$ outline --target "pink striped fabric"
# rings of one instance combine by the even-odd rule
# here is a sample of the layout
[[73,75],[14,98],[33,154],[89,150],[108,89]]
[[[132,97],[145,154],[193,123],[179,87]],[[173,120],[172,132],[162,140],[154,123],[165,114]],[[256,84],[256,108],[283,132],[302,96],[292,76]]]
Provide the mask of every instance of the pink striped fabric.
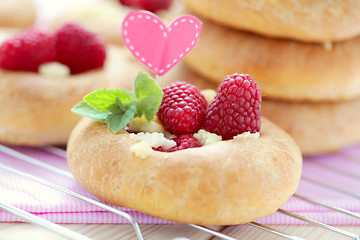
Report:
[[[4,170],[0,170],[0,202],[7,203],[57,223],[128,223],[127,220],[93,205],[63,193]],[[308,158],[304,159],[303,176],[296,194],[311,198],[320,202],[344,208],[360,215],[360,144],[343,150],[334,154]],[[360,225],[360,220],[334,211],[306,201],[293,196],[281,209],[287,210],[323,223],[333,225]],[[0,152],[0,163],[31,174],[91,198],[96,199],[82,188],[73,178],[52,172],[25,162],[19,159]],[[10,147],[12,149],[68,172],[65,157],[57,156],[43,148]],[[265,224],[299,225],[305,223],[277,212],[270,216],[256,221],[260,223]],[[117,207],[135,218],[138,223],[147,224],[170,224],[171,222],[149,216],[127,208]],[[10,214],[0,211],[0,221],[9,222],[22,220]]]

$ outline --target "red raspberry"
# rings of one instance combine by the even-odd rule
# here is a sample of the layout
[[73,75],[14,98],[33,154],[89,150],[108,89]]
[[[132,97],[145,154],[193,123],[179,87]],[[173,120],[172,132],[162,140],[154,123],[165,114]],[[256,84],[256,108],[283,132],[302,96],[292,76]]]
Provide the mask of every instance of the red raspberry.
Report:
[[59,29],[56,34],[56,44],[58,61],[63,64],[67,65],[70,69],[72,74],[80,73],[97,68],[102,67],[104,63],[106,56],[106,51],[104,43],[100,39],[97,35],[93,33],[88,31],[80,26],[72,23],[68,23]]
[[261,115],[260,109],[261,103],[261,92],[257,84],[249,74],[240,74],[236,73],[231,75],[226,76],[220,86],[214,99],[210,104],[205,115],[205,127],[211,132],[223,136],[221,137],[225,140],[231,139],[238,134],[249,131],[249,132],[254,133],[260,131],[261,121],[260,123]]
[[40,65],[44,63],[49,62],[56,61],[56,56],[55,39],[53,35],[47,32],[39,30],[31,29],[5,41],[0,47],[0,66],[5,69],[19,71],[30,71],[37,72]]
[[161,147],[158,147],[157,149],[153,149],[155,150],[165,152],[172,152],[189,148],[194,148],[201,147],[201,145],[198,141],[198,140],[192,137],[191,134],[183,134],[176,138],[171,139],[175,141],[177,145],[167,150],[165,150]]
[[205,98],[196,87],[188,83],[182,82],[177,82],[163,88],[163,97],[157,115],[166,130],[172,133],[179,135],[187,133],[193,133],[198,131],[202,125],[205,112],[207,105]]
[[136,7],[153,12],[157,12],[159,10],[165,9],[164,10],[168,9],[171,5],[173,1],[174,0],[119,0],[120,3],[126,6],[135,7]]

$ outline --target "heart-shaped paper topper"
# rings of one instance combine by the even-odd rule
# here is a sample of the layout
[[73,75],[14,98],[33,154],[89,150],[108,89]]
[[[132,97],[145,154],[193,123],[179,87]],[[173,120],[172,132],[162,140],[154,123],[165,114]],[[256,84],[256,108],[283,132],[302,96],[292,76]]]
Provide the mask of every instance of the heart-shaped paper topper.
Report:
[[202,22],[194,16],[188,15],[177,17],[167,28],[157,15],[150,12],[141,10],[129,12],[123,21],[122,32],[123,39],[125,44],[134,56],[156,74],[160,76],[164,74],[168,71],[186,56],[195,46],[199,39],[202,26]]

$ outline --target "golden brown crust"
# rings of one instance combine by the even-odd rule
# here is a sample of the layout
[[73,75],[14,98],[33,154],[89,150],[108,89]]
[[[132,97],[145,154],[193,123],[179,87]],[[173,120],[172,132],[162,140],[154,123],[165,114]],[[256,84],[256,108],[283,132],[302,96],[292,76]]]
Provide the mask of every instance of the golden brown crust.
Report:
[[191,10],[208,19],[233,28],[245,30],[272,37],[296,39],[301,41],[330,42],[350,39],[360,34],[360,16],[358,13],[360,10],[360,2],[356,0],[343,1],[341,0],[326,0],[322,1],[302,0],[285,1],[281,0],[260,1],[242,0],[183,0]]
[[31,0],[0,0],[0,28],[25,28],[30,26],[34,24],[36,20],[36,11],[34,6]]
[[48,144],[63,144],[67,142],[67,139],[72,128],[80,118],[74,114],[70,112],[71,108],[82,99],[82,97],[91,91],[102,86],[106,82],[102,70],[94,71],[65,78],[58,78],[50,79],[35,73],[16,72],[0,70],[0,103],[1,101],[0,109],[2,116],[0,122],[0,141],[11,144],[39,145]]
[[300,147],[301,150],[304,155],[317,155],[336,151],[344,147],[355,143],[359,141],[360,131],[359,123],[360,121],[360,98],[350,101],[331,103],[288,102],[280,101],[274,101],[267,99],[263,99],[261,111],[264,115],[291,135]]
[[70,132],[80,118],[69,110],[82,99],[87,94],[93,90],[106,87],[110,88],[131,86],[134,79],[137,73],[136,68],[133,62],[129,61],[129,56],[125,54],[124,49],[113,46],[108,46],[107,57],[104,69],[95,70],[84,73],[63,78],[47,78],[35,73],[0,70],[0,110],[1,114],[0,123],[0,142],[11,144],[37,146],[47,144],[66,144]]
[[209,225],[223,225],[245,223],[272,214],[295,192],[301,175],[302,158],[299,149],[292,139],[282,130],[264,118],[259,139],[240,139],[219,142],[199,148],[188,149],[171,153],[166,153],[150,150],[149,156],[145,158],[138,158],[130,149],[135,142],[129,138],[128,133],[124,132],[117,134],[110,133],[105,124],[88,119],[83,119],[75,128],[72,133],[68,145],[68,161],[69,167],[74,176],[82,186],[96,196],[110,203],[121,206],[125,206],[157,217],[179,222]]
[[343,99],[350,99],[360,96],[360,51],[360,37],[346,42],[333,44],[332,49],[328,50],[321,44],[307,44],[294,41],[267,38],[254,34],[229,29],[212,23],[208,21],[204,21],[201,38],[198,44],[184,60],[192,69],[212,81],[220,83],[225,76],[234,72],[249,73],[257,81],[264,96],[271,98],[291,100],[332,101]]

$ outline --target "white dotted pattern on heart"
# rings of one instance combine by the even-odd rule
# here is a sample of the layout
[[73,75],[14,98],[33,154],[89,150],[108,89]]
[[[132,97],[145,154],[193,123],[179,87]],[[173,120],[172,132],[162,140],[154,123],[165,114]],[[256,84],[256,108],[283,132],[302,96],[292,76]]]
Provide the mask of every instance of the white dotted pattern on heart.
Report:
[[[183,58],[190,52],[199,40],[200,32],[202,27],[202,23],[196,17],[188,15],[181,16],[173,21],[168,28],[162,22],[156,15],[149,12],[143,11],[133,11],[128,14],[123,23],[123,27],[122,31],[124,42],[125,44],[135,57],[158,75],[161,76],[173,67]],[[161,66],[158,66],[152,62],[153,56],[144,56],[141,50],[137,49],[137,46],[133,43],[137,36],[136,34],[130,35],[130,27],[135,27],[140,29],[137,23],[144,23],[145,19],[148,25],[150,21],[162,31],[161,36],[165,39],[161,39],[164,43],[169,45],[169,34],[177,34],[184,38],[183,35],[188,34],[189,43],[181,49],[180,53],[176,54],[176,56],[172,56],[164,62],[162,61]],[[179,35],[179,33],[175,32],[180,25],[188,31],[184,31]],[[156,54],[162,54],[161,59],[165,53],[156,51]],[[178,45],[171,45],[171,47],[178,47]],[[178,39],[173,37],[171,40]],[[141,21],[137,20],[141,18]],[[185,27],[183,24],[187,24]],[[167,49],[164,46],[163,49]],[[151,30],[145,29],[149,31]],[[149,42],[149,46],[151,45]]]

